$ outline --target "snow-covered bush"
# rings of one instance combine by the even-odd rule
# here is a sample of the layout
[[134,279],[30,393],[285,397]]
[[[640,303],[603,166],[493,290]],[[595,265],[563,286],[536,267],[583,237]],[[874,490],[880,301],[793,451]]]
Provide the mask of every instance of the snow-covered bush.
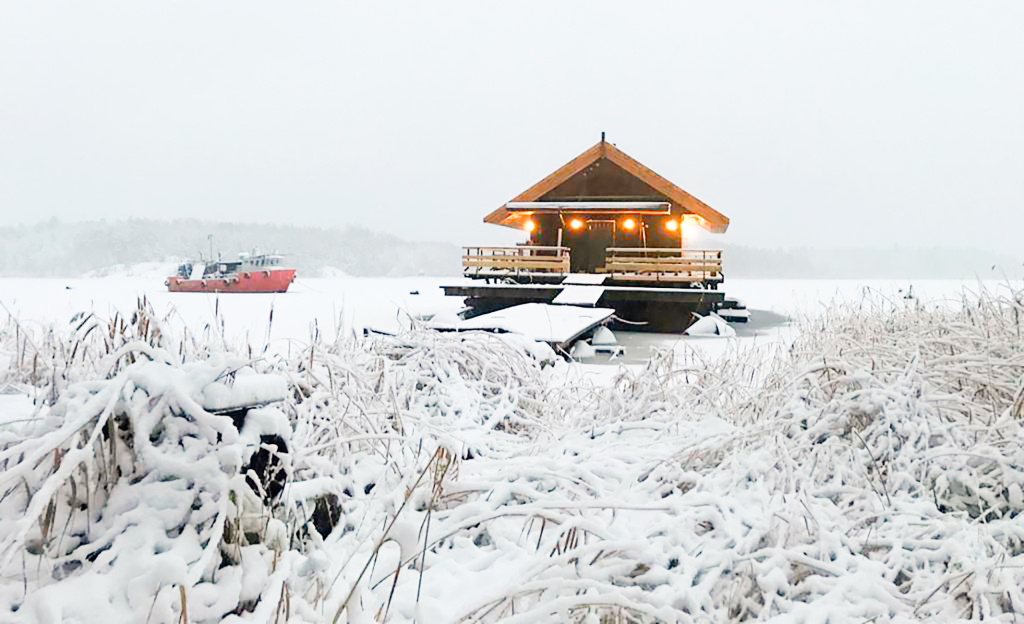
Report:
[[657,352],[643,369],[623,368],[607,386],[576,386],[549,351],[511,335],[413,330],[400,336],[314,340],[291,359],[225,343],[216,326],[198,335],[175,332],[142,301],[132,317],[107,321],[81,316],[66,332],[9,321],[0,332],[0,386],[35,397],[37,411],[29,422],[0,424],[0,606],[24,621],[344,621],[493,622],[944,621],[972,618],[1011,622],[1024,607],[1024,421],[1024,341],[1020,335],[1021,296],[981,292],[941,307],[872,298],[803,321],[796,341],[737,350],[715,361],[677,350]]

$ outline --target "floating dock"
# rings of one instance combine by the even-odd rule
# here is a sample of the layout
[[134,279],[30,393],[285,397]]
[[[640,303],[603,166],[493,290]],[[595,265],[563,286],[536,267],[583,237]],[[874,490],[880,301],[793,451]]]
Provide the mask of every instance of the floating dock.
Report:
[[466,298],[465,304],[476,314],[486,314],[509,307],[532,303],[603,307],[613,309],[617,325],[656,331],[682,331],[693,321],[691,313],[705,314],[716,309],[724,299],[724,293],[716,290],[685,288],[610,286],[581,286],[562,284],[463,284],[442,286],[446,295]]
[[588,332],[609,321],[615,311],[607,308],[585,308],[576,306],[550,305],[539,303],[525,303],[451,323],[442,323],[432,324],[428,322],[428,326],[443,331],[470,331],[474,330],[508,332],[521,334],[540,342],[545,342],[557,350],[561,349],[567,351],[576,340]]
[[446,295],[464,297],[471,317],[489,314],[509,307],[535,303],[614,309],[613,323],[654,331],[681,332],[699,316],[729,307],[720,288],[724,280],[721,250],[695,248],[692,244],[700,232],[723,233],[728,228],[729,219],[605,141],[603,133],[600,142],[485,217],[484,222],[523,230],[529,237],[525,243],[510,247],[466,247],[462,256],[463,275],[474,282],[443,286]]

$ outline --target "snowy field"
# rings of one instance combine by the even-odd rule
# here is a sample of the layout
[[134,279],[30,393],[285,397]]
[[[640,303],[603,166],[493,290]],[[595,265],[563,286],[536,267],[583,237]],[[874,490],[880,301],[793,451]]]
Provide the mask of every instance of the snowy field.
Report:
[[301,279],[284,295],[169,294],[158,277],[140,275],[68,280],[0,279],[0,620],[35,622],[706,622],[739,621],[809,622],[1018,621],[1024,613],[1024,340],[1020,283],[898,282],[729,281],[726,293],[793,322],[740,326],[737,338],[624,335],[629,362],[570,363],[516,335],[443,334],[417,329],[364,339],[362,327],[409,328],[408,318],[459,307],[440,295],[440,279]]

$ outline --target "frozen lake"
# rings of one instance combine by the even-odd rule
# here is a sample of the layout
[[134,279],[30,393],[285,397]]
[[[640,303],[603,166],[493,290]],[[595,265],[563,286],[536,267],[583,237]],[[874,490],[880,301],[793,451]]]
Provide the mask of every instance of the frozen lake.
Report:
[[[326,279],[298,278],[287,294],[236,294],[168,293],[161,277],[111,277],[87,278],[0,278],[0,305],[23,323],[42,325],[66,325],[75,314],[87,312],[109,320],[116,314],[131,315],[139,298],[145,297],[159,316],[173,327],[186,327],[195,334],[222,324],[225,337],[232,342],[243,341],[260,348],[269,343],[270,348],[284,353],[307,344],[315,333],[328,340],[342,332],[360,332],[366,326],[382,329],[396,328],[413,316],[461,309],[461,299],[444,297],[440,285],[460,282],[458,277],[363,278],[345,277]],[[731,339],[625,332],[616,333],[627,350],[624,358],[614,358],[613,363],[642,363],[652,347],[698,350],[708,356],[751,345],[770,344],[791,335],[788,319],[815,315],[833,303],[873,302],[903,299],[908,293],[927,306],[957,301],[963,292],[983,288],[1002,293],[1010,292],[1008,281],[910,280],[735,280],[723,285],[727,295],[741,299],[753,313],[751,324],[735,324],[738,336]],[[607,356],[598,356],[589,362],[608,361]]]

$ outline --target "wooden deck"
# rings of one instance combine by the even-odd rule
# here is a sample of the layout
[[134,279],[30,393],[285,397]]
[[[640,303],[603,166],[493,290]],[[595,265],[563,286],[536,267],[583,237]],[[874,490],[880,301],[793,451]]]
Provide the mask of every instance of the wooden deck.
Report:
[[471,277],[490,277],[504,275],[512,276],[533,273],[547,273],[566,274],[570,272],[570,249],[563,247],[516,246],[518,247],[465,247],[462,260],[464,275]]
[[[686,284],[713,284],[723,281],[721,251],[674,248],[608,248],[606,253],[604,266],[597,269],[598,273],[607,275],[610,281],[648,282]],[[565,275],[570,273],[570,249],[566,247],[517,246],[513,247],[465,247],[462,262],[464,276],[475,278],[488,278]]]
[[689,283],[714,282],[723,280],[721,250],[705,250],[657,248],[609,248],[607,252],[605,266],[598,271],[615,276],[626,276],[630,279],[644,281],[685,282]]

